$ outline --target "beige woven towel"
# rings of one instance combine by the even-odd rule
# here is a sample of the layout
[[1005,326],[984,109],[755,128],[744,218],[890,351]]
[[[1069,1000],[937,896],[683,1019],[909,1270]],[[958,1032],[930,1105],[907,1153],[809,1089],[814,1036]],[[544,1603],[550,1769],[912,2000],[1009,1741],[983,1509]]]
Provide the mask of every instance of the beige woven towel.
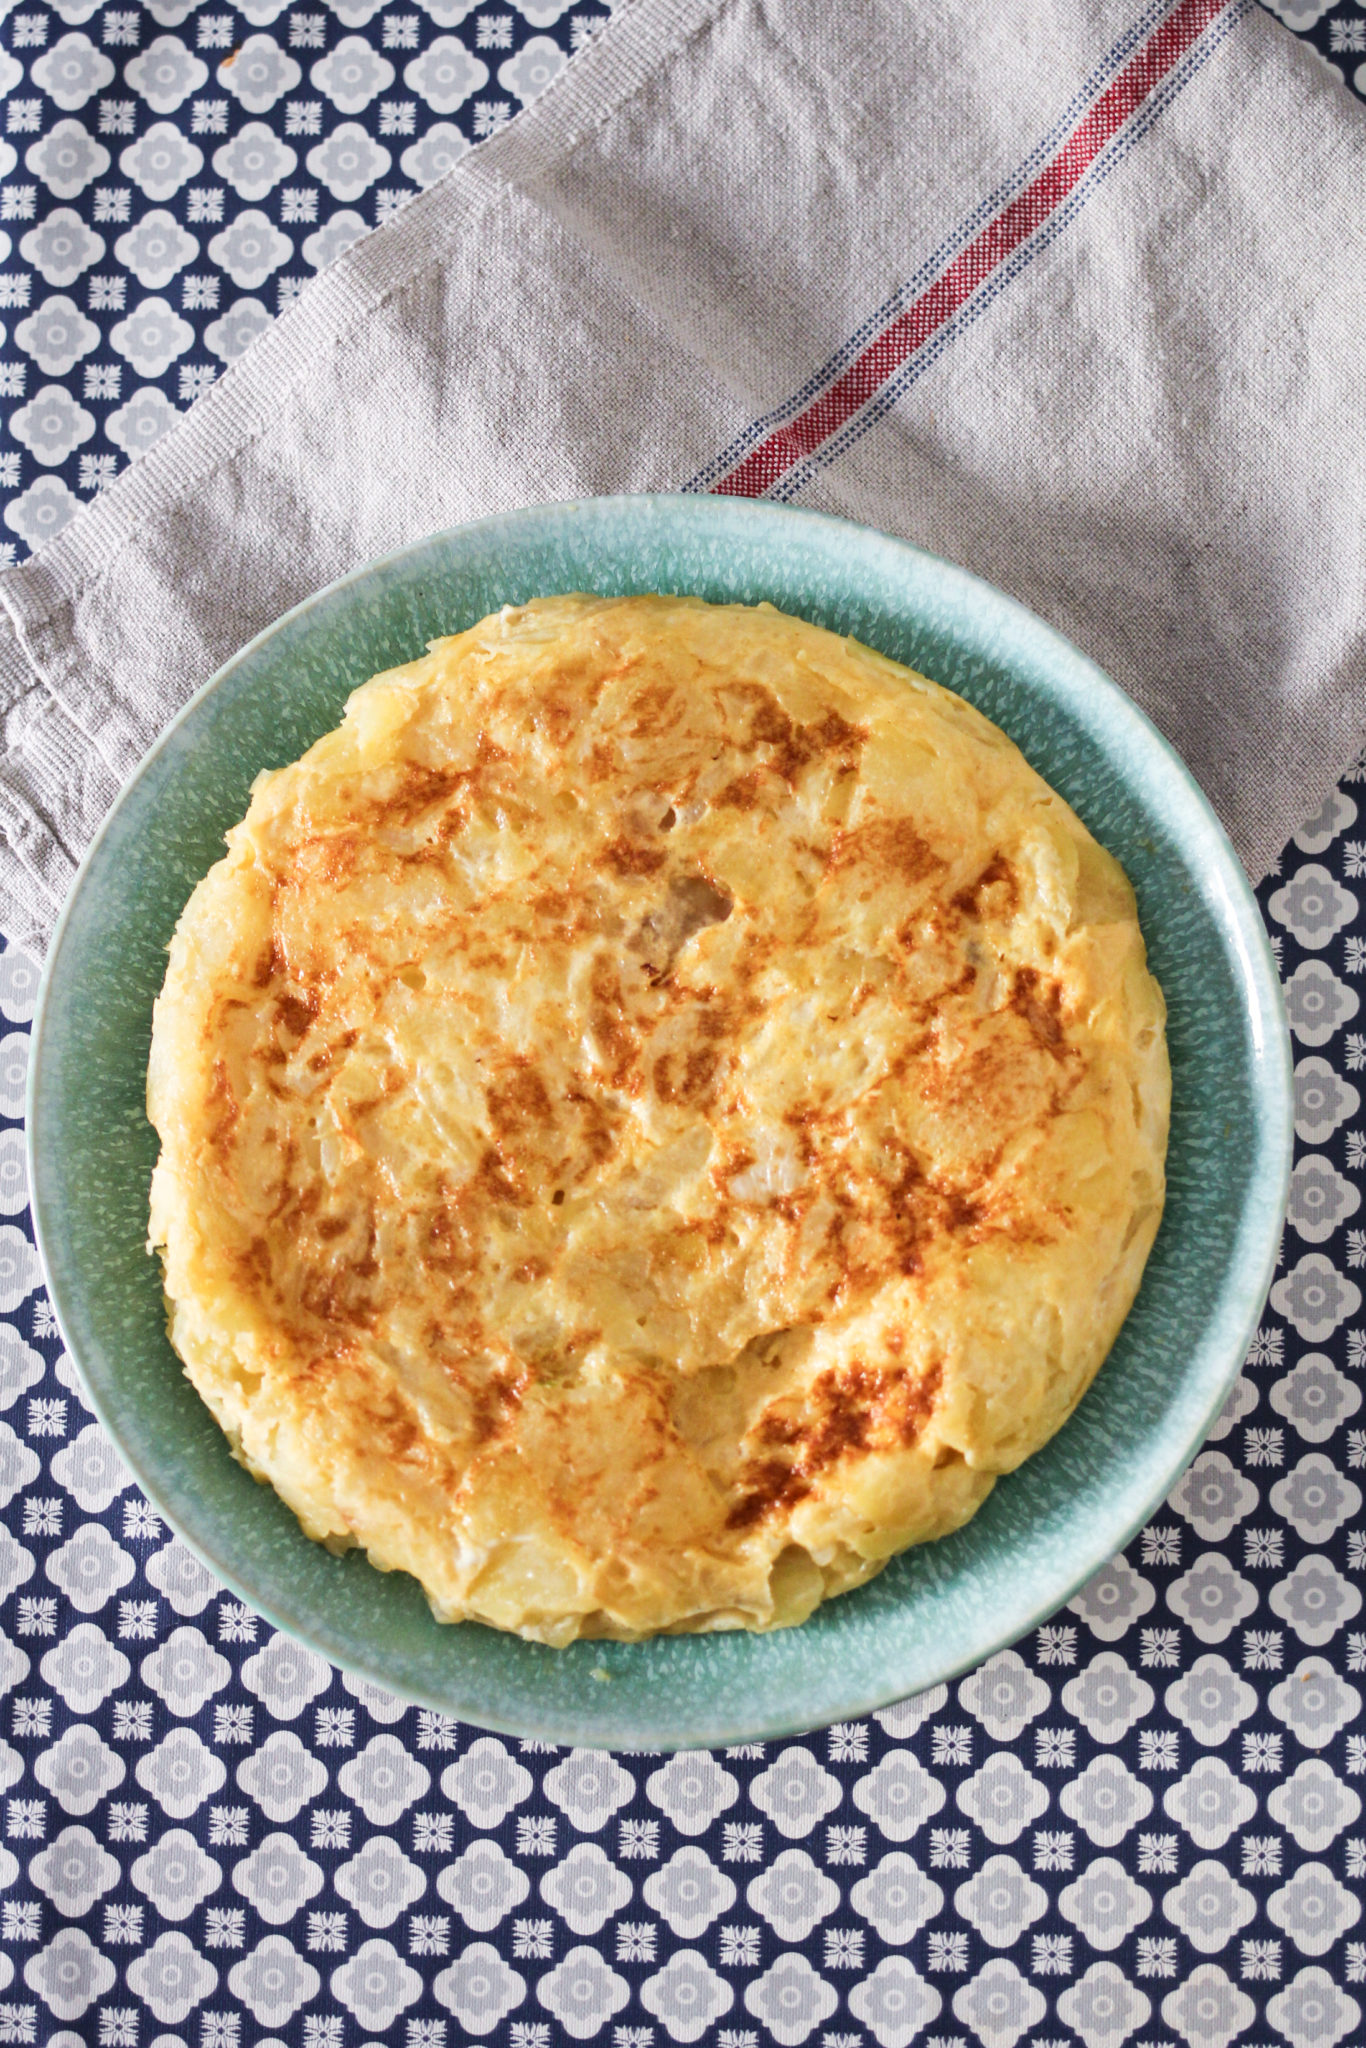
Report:
[[1332,784],[1366,726],[1366,264],[1366,115],[1308,53],[1248,0],[841,0],[633,0],[536,105],[329,270],[164,439],[32,561],[0,578],[0,930],[41,948],[80,855],[121,782],[170,715],[246,637],[336,574],[409,539],[494,509],[588,493],[699,487],[762,490],[883,527],[974,568],[1059,625],[1133,693],[1192,763],[1255,875]]

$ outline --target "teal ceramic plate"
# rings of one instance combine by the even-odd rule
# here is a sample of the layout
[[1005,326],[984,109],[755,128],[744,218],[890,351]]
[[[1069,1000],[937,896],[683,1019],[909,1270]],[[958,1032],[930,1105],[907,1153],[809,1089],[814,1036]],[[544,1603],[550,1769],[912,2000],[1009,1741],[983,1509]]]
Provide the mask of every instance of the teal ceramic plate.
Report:
[[[29,1129],[34,1215],[60,1325],[104,1425],[165,1519],[240,1597],[334,1661],[417,1701],[499,1730],[603,1747],[696,1747],[767,1737],[855,1717],[970,1667],[1057,1609],[1130,1538],[1197,1448],[1237,1371],[1269,1283],[1283,1212],[1290,1149],[1289,1060],[1277,981],[1254,900],[1223,831],[1181,761],[1123,694],[1052,629],[971,575],[871,531],[800,511],[705,497],[602,499],[526,510],[442,534],[357,572],[300,606],[245,648],[187,707],[129,782],[82,867],[53,946],[33,1046]],[[904,1554],[868,1587],[828,1604],[799,1630],[545,1649],[474,1625],[438,1626],[414,1581],[311,1545],[273,1493],[250,1480],[183,1376],[165,1337],[158,1268],[145,1251],[148,1182],[157,1148],[143,1109],[150,1020],[172,930],[192,887],[215,860],[260,768],[289,763],[336,721],[356,684],[506,603],[575,590],[607,594],[662,591],[774,604],[865,642],[962,693],[1002,726],[1125,866],[1136,888],[1152,965],[1168,997],[1174,1091],[1167,1214],[1138,1299],[1112,1354],[1073,1420],[952,1539]]]

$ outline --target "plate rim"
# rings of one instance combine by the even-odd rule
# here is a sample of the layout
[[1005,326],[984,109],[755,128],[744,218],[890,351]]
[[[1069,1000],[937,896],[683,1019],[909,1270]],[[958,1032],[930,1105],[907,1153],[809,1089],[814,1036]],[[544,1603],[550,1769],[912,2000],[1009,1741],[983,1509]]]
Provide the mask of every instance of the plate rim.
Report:
[[[1241,1013],[1264,1084],[1259,1093],[1260,1157],[1274,1151],[1280,1168],[1274,1185],[1257,1190],[1249,1173],[1225,1280],[1236,1271],[1246,1294],[1237,1347],[1228,1338],[1228,1368],[1184,1431],[1180,1460],[1142,1510],[1117,1523],[1107,1560],[1124,1550],[1201,1447],[1238,1373],[1274,1275],[1293,1162],[1293,1057],[1278,971],[1252,887],[1209,799],[1178,751],[1130,695],[1055,626],[971,570],[878,528],[808,508],[687,493],[645,493],[579,497],[508,509],[434,531],[356,566],[293,605],[236,649],[167,722],[123,783],[79,863],[53,929],[31,1028],[24,1120],[31,1216],[45,1284],[67,1353],[96,1419],[169,1529],[230,1592],[268,1622],[360,1681],[396,1691],[382,1664],[331,1643],[324,1617],[293,1616],[287,1599],[246,1589],[231,1559],[191,1532],[148,1483],[140,1446],[124,1441],[69,1337],[62,1282],[48,1253],[58,1229],[46,1213],[41,1139],[49,1001],[80,896],[127,801],[197,711],[269,642],[346,592],[428,553],[515,529],[522,534],[572,518],[735,518],[803,530],[826,529],[948,578],[957,598],[994,614],[1047,661],[1051,687],[1086,733],[1112,741],[1117,726],[1172,777],[1212,860],[1203,878],[1238,969]],[[604,1684],[575,1716],[554,1709],[543,1721],[523,1712],[509,1718],[404,1685],[395,1695],[501,1734],[610,1747],[626,1752],[700,1748],[797,1735],[828,1724],[788,1709],[669,1732],[602,1727],[611,1688]],[[1090,1558],[1059,1595],[1053,1587],[1001,1636],[997,1628],[927,1683],[949,1683],[1016,1642],[1063,1608],[1103,1565]],[[830,1720],[859,1719],[890,1706],[904,1693],[881,1690],[816,1710]],[[475,1671],[466,1683],[472,1695],[480,1684]],[[1182,853],[1197,851],[1183,835]]]

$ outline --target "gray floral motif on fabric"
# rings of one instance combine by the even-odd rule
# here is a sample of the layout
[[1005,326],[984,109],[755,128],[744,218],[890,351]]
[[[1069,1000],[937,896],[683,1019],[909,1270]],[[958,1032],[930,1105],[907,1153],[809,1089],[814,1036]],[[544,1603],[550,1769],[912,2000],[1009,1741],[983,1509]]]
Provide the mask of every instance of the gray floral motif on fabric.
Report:
[[124,78],[157,115],[170,115],[207,80],[207,66],[189,50],[180,37],[168,34],[154,38],[140,54],[124,67]]
[[1104,1650],[1064,1686],[1061,1698],[1065,1710],[1081,1722],[1096,1743],[1112,1744],[1121,1741],[1131,1728],[1149,1714],[1155,1701],[1152,1687],[1132,1671],[1121,1654]]
[[340,1789],[356,1803],[372,1826],[391,1829],[403,1813],[428,1791],[432,1775],[395,1736],[386,1733],[372,1737],[365,1748],[343,1766],[337,1780]]
[[117,1974],[112,1964],[96,1950],[85,1930],[67,1926],[25,1964],[22,1981],[41,1999],[56,2019],[67,2024],[80,2020],[92,2005],[115,1984]]
[[853,1804],[876,1824],[882,1834],[894,1842],[907,1841],[923,1824],[943,1807],[947,1796],[942,1784],[929,1774],[909,1750],[894,1750],[885,1755],[872,1771],[858,1780],[853,1790]]
[[1302,1142],[1317,1146],[1326,1142],[1343,1122],[1356,1114],[1362,1100],[1358,1089],[1335,1072],[1329,1062],[1317,1055],[1299,1060],[1294,1070],[1294,1108],[1296,1132]]
[[1312,1860],[1301,1865],[1288,1883],[1273,1893],[1267,1903],[1267,1917],[1287,1934],[1301,1953],[1316,1958],[1327,1954],[1338,1939],[1358,1923],[1362,1910],[1360,1898],[1343,1886],[1326,1864]]
[[804,1838],[843,1801],[843,1789],[838,1779],[822,1766],[809,1747],[796,1745],[784,1748],[771,1766],[752,1781],[749,1794],[754,1804],[765,1813],[780,1833],[789,1839]]
[[1155,1594],[1150,1582],[1141,1578],[1124,1557],[1113,1560],[1094,1576],[1069,1603],[1069,1608],[1085,1622],[1092,1635],[1107,1643],[1119,1640],[1154,1604]]
[[266,1835],[250,1855],[233,1866],[231,1883],[270,1927],[285,1926],[297,1912],[323,1888],[323,1873],[317,1864],[307,1857],[290,1836],[278,1831]]
[[1006,1958],[992,1958],[970,1982],[955,1993],[951,2004],[955,2017],[969,2026],[984,2048],[1013,2048],[1025,2033],[1040,2023],[1049,2008],[1044,1996],[1022,1976],[1016,1965]]
[[135,1771],[136,1781],[169,1817],[184,1820],[224,1786],[227,1774],[225,1764],[204,1742],[195,1730],[182,1725],[171,1730],[159,1744],[139,1758]]
[[642,1895],[647,1905],[661,1916],[676,1936],[685,1941],[696,1941],[712,1923],[734,1904],[737,1894],[735,1882],[714,1864],[705,1851],[691,1844],[681,1848],[642,1886]]
[[912,1857],[901,1851],[892,1851],[852,1887],[849,1899],[856,1912],[868,1921],[888,1946],[902,1947],[941,1911],[945,1896],[938,1885],[926,1878]]
[[739,1784],[734,1775],[724,1770],[707,1751],[679,1751],[645,1780],[646,1796],[681,1833],[694,1837],[706,1831],[719,1816],[734,1805],[739,1796]]
[[89,1723],[77,1723],[66,1729],[56,1744],[39,1756],[32,1769],[37,1783],[54,1796],[65,1813],[79,1817],[88,1816],[107,1794],[122,1783],[126,1774],[124,1762],[104,1741]]
[[1292,1323],[1302,1338],[1312,1344],[1323,1343],[1335,1329],[1361,1307],[1361,1288],[1341,1274],[1329,1259],[1318,1252],[1304,1255],[1271,1289],[1272,1306]]
[[389,1836],[371,1836],[359,1851],[333,1874],[333,1886],[369,1929],[387,1929],[424,1894],[427,1882],[424,1873]]
[[1303,1967],[1289,1983],[1268,2002],[1267,2017],[1278,2032],[1297,2048],[1335,2048],[1338,2043],[1355,2039],[1363,2016],[1360,2002],[1341,1989],[1330,1973],[1320,1966]]
[[122,152],[118,163],[121,173],[138,187],[146,198],[157,203],[166,203],[203,168],[204,154],[170,122],[162,121],[149,127],[137,142]]
[[73,1607],[82,1614],[96,1614],[134,1576],[134,1561],[110,1536],[103,1524],[85,1523],[71,1539],[47,1557],[45,1569],[48,1578],[67,1598]]
[[320,1759],[308,1752],[294,1730],[274,1730],[260,1748],[241,1762],[236,1771],[236,1784],[256,1803],[271,1822],[278,1825],[292,1821],[304,1807],[323,1792],[328,1783],[328,1771]]
[[405,175],[423,190],[446,175],[469,149],[468,141],[458,128],[448,121],[438,121],[431,124],[420,141],[404,151],[400,159],[400,167]]
[[319,271],[326,268],[369,232],[368,225],[359,214],[350,209],[339,209],[313,234],[305,238],[300,250],[306,262]]
[[186,1618],[196,1615],[222,1590],[217,1580],[182,1543],[173,1540],[150,1557],[144,1567],[149,1582],[158,1588],[176,1613]]
[[15,1433],[7,1424],[0,1422],[0,1507],[6,1507],[20,1489],[36,1478],[41,1469],[40,1459]]
[[[384,2036],[403,2012],[416,2002],[422,1992],[422,1978],[403,1959],[388,1940],[374,1936],[361,1944],[344,1964],[332,1973],[329,1987],[334,1997],[350,2010],[364,2034]],[[433,1984],[435,1995],[445,2003],[442,1988],[445,1972]]]
[[93,1422],[83,1427],[53,1458],[51,1468],[54,1476],[86,1514],[101,1514],[131,1483],[131,1475],[102,1428]]
[[1342,981],[1321,958],[1302,962],[1283,988],[1287,1017],[1294,1036],[1303,1044],[1316,1049],[1327,1044],[1341,1027],[1357,1015],[1360,1005],[1355,991]]
[[332,131],[326,142],[309,151],[306,161],[311,175],[327,187],[335,198],[349,204],[358,200],[390,167],[392,159],[389,151],[372,139],[364,127],[354,121],[345,121]]
[[1167,1689],[1164,1703],[1169,1713],[1184,1724],[1198,1742],[1211,1747],[1225,1743],[1234,1729],[1256,1712],[1257,1691],[1234,1671],[1225,1658],[1215,1653],[1207,1653],[1196,1659],[1187,1672]]
[[829,1916],[839,1904],[840,1890],[804,1849],[784,1850],[761,1876],[750,1883],[745,1894],[748,1906],[768,1921],[781,1941],[803,1942],[819,1922]]
[[452,35],[436,38],[422,57],[415,59],[405,67],[404,82],[410,91],[417,93],[434,112],[443,115],[453,114],[471,94],[485,84],[489,76],[487,66]]
[[1153,1796],[1146,1785],[1133,1775],[1119,1756],[1109,1753],[1094,1758],[1083,1773],[1063,1788],[1059,1802],[1063,1812],[1076,1823],[1097,1847],[1115,1848],[1136,1824],[1146,1819],[1153,1809]]
[[[0,1112],[16,1117],[22,1114],[25,1102],[29,1057],[29,1035],[22,1032],[12,1032],[0,1037]],[[18,1340],[18,1332],[9,1324],[8,1329],[12,1339]],[[0,963],[11,956],[0,954]]]
[[391,1725],[401,1720],[407,1710],[406,1703],[390,1690],[370,1680],[360,1678],[348,1672],[342,1672],[341,1677],[343,1689],[363,1705],[370,1719],[384,1725]]
[[838,1995],[824,1979],[819,1977],[803,1954],[791,1950],[777,1959],[764,1973],[747,1984],[744,1995],[744,2007],[765,2026],[779,2048],[799,2048],[818,2027],[832,2016],[838,2004]]
[[40,1667],[43,1678],[61,1696],[75,1715],[89,1715],[113,1692],[122,1687],[130,1675],[131,1664],[95,1623],[83,1622],[72,1628],[60,1645],[43,1656]]
[[1316,862],[1301,867],[1293,878],[1269,896],[1269,907],[1272,917],[1292,932],[1300,946],[1320,952],[1354,916],[1357,909],[1357,898],[1337,882],[1328,869]]
[[141,301],[128,317],[115,325],[110,334],[111,345],[128,362],[139,377],[153,379],[163,376],[173,362],[186,353],[195,338],[191,324],[180,317],[163,296],[153,295]]
[[292,239],[274,226],[268,215],[258,208],[247,208],[237,215],[230,225],[209,242],[209,254],[212,261],[229,276],[236,287],[242,292],[257,292],[272,274],[290,261],[295,250]]
[[103,87],[108,85],[114,77],[114,66],[107,56],[96,48],[87,35],[76,31],[61,36],[30,68],[30,77],[64,113],[76,113]]
[[221,1866],[203,1850],[193,1835],[180,1827],[167,1831],[154,1846],[132,1863],[130,1875],[134,1886],[150,1900],[162,1918],[174,1922],[185,1922],[205,1900],[217,1893],[222,1883]]
[[902,1955],[884,1957],[873,1973],[851,1989],[848,2001],[850,2013],[867,2027],[880,2048],[907,2048],[941,2012],[943,2001],[940,1992],[922,1977],[911,1961]]
[[1193,1866],[1179,1885],[1165,1893],[1162,1912],[1183,1934],[1197,1952],[1208,1956],[1219,1952],[1256,1917],[1257,1905],[1254,1895],[1235,1880],[1223,1864],[1206,1858]]
[[474,1827],[482,1829],[496,1828],[531,1793],[533,1784],[530,1774],[511,1757],[503,1743],[494,1737],[478,1737],[456,1764],[447,1768],[441,1778],[442,1792],[464,1812]]
[[1361,1390],[1324,1353],[1310,1352],[1302,1356],[1292,1372],[1274,1383],[1270,1393],[1271,1408],[1291,1422],[1302,1439],[1316,1445],[1329,1441],[1340,1423],[1359,1412],[1362,1402]]
[[392,86],[395,76],[394,66],[358,34],[341,38],[327,57],[315,63],[310,70],[310,82],[314,88],[324,94],[341,113],[351,115],[360,114],[377,95]]
[[1252,1999],[1235,1985],[1221,1965],[1206,1963],[1193,1970],[1178,1989],[1163,1998],[1161,2006],[1162,2019],[1194,2048],[1229,2048],[1234,2038],[1245,2030],[1257,2015]]
[[[12,946],[0,956],[0,1014],[11,1023],[29,1023],[35,1015],[42,970],[37,962],[20,948]],[[12,1107],[4,1107],[5,1101],[14,1099],[0,1094],[0,1107],[6,1115],[18,1116],[22,1114],[24,1104],[22,1092]],[[84,227],[78,215],[59,209],[64,221],[74,221],[77,227]],[[41,269],[41,260],[21,245],[22,254]],[[0,1040],[0,1049],[12,1045],[12,1038]],[[48,226],[59,217],[54,212],[43,225]],[[91,260],[95,260],[103,249],[102,241]],[[48,282],[56,284],[65,281],[49,277]],[[90,235],[91,242],[100,242],[99,236]],[[49,251],[49,261],[56,251]],[[27,1049],[27,1037],[22,1040]]]
[[269,112],[279,99],[299,86],[302,75],[299,65],[285,52],[270,34],[256,33],[246,37],[230,62],[226,61],[219,67],[219,82],[237,98],[248,113],[259,116]]
[[1233,1384],[1208,1434],[1208,1442],[1213,1443],[1227,1439],[1240,1421],[1255,1410],[1260,1396],[1258,1387],[1243,1373]]
[[21,1547],[6,1529],[0,1529],[0,1598],[6,1598],[31,1577],[36,1567],[32,1552]]
[[503,89],[513,94],[524,104],[528,104],[541,95],[561,72],[566,61],[564,52],[547,36],[532,37],[516,56],[505,61],[498,69],[498,82]]
[[569,1949],[556,1968],[539,1979],[536,1989],[537,1999],[574,2040],[590,2039],[627,2004],[630,1994],[629,1982],[614,1971],[596,1951],[583,1945]]
[[475,1933],[488,1933],[527,1898],[531,1887],[527,1875],[509,1858],[499,1843],[484,1836],[471,1843],[454,1862],[442,1870],[437,1879],[437,1891]]
[[246,121],[231,142],[216,150],[212,160],[215,174],[233,187],[239,197],[251,203],[259,202],[296,169],[298,159],[297,152],[280,139],[262,120]]
[[1361,1488],[1341,1475],[1332,1459],[1316,1451],[1302,1457],[1294,1468],[1271,1489],[1270,1502],[1275,1511],[1291,1524],[1307,1543],[1324,1544],[1342,1525],[1357,1516],[1362,1504]]
[[131,457],[154,445],[168,431],[179,415],[161,391],[152,387],[147,387],[136,392],[127,403],[109,416],[106,422],[106,435]]
[[629,1771],[608,1752],[576,1747],[547,1773],[544,1783],[545,1796],[563,1812],[577,1833],[588,1834],[599,1832],[621,1808],[635,1798],[636,1781]]
[[1320,855],[1327,850],[1335,838],[1357,820],[1358,806],[1345,790],[1340,788],[1331,792],[1320,807],[1294,834],[1293,843],[1301,852]]
[[943,1684],[912,1696],[874,1714],[873,1718],[894,1741],[907,1741],[933,1716],[942,1710],[948,1702],[948,1688]]
[[1058,1905],[1063,1917],[1077,1928],[1093,1948],[1106,1953],[1118,1948],[1134,1930],[1148,1919],[1153,1909],[1152,1895],[1134,1881],[1120,1862],[1109,1856],[1099,1858],[1059,1894]]
[[[15,438],[28,447],[38,462],[51,466],[62,464],[75,449],[92,439],[95,429],[94,416],[74,401],[62,385],[49,385],[36,392],[29,404],[10,414],[10,429]],[[12,1190],[8,1184],[0,1185],[0,1210],[12,1216],[27,1206],[27,1187],[23,1172],[22,1141],[19,1137],[15,1160],[18,1178]],[[19,1134],[6,1133],[12,1144]]]
[[0,1412],[8,1409],[42,1378],[45,1368],[41,1356],[22,1340],[11,1324],[0,1324]]
[[1013,1752],[995,1751],[980,1770],[959,1785],[956,1796],[958,1807],[979,1826],[988,1841],[998,1845],[1011,1843],[1047,1810],[1050,1795],[1041,1781],[1028,1772]]
[[1205,1451],[1194,1462],[1168,1497],[1171,1508],[1186,1519],[1203,1542],[1220,1542],[1259,1505],[1258,1488],[1244,1477],[1223,1452]]
[[1039,1884],[1029,1878],[1014,1858],[1000,1853],[988,1858],[970,1881],[958,1887],[954,1895],[955,1910],[974,1927],[990,1947],[1012,1948],[1023,1932],[1043,1916],[1048,1907],[1048,1895]]
[[264,1706],[273,1719],[284,1722],[293,1722],[317,1696],[327,1689],[331,1681],[330,1670],[322,1658],[281,1633],[274,1633],[262,1649],[247,1659],[241,1667],[242,1683]]
[[1237,1829],[1248,1823],[1257,1812],[1258,1800],[1247,1784],[1235,1776],[1221,1757],[1200,1757],[1190,1771],[1163,1794],[1163,1810],[1183,1828],[1200,1850],[1222,1849]]
[[1268,1599],[1273,1612],[1292,1628],[1301,1641],[1314,1648],[1322,1647],[1362,1611],[1362,1594],[1336,1567],[1331,1559],[1317,1552],[1302,1557],[1287,1577],[1277,1583]]
[[286,1937],[269,1934],[228,1973],[229,1990],[249,2008],[259,2025],[273,2031],[285,2027],[297,2012],[316,1997],[321,1987],[321,1976]]
[[1362,1701],[1359,1691],[1345,1681],[1323,1659],[1303,1659],[1267,1697],[1271,1713],[1288,1726],[1303,1746],[1317,1750],[1324,1748],[1361,1713]]
[[1059,1997],[1057,2004],[1058,2017],[1075,2030],[1088,2048],[1118,2048],[1148,2022],[1152,2009],[1150,1999],[1127,1979],[1115,1963],[1104,1961],[1091,1964],[1082,1977]]
[[1317,1856],[1327,1850],[1336,1836],[1359,1819],[1363,1804],[1357,1792],[1343,1782],[1326,1761],[1316,1758],[1302,1761],[1289,1779],[1275,1787],[1267,1799],[1268,1815],[1286,1830],[1301,1849]]
[[208,1998],[218,1984],[218,1970],[196,1950],[184,1932],[162,1932],[152,1946],[131,1965],[126,1976],[129,1986],[148,2005],[155,2019],[167,2026],[180,2026],[195,2008]]
[[731,1986],[715,1971],[699,1951],[685,1948],[675,1951],[664,1969],[644,1982],[640,1990],[640,2000],[646,2011],[661,2023],[672,2042],[687,2043],[699,2041],[711,2026],[732,2008],[736,1996]]
[[25,168],[41,179],[54,198],[68,201],[77,197],[91,183],[104,175],[110,164],[109,152],[91,136],[79,120],[69,118],[56,123],[40,141],[25,152]]
[[1345,1220],[1355,1215],[1362,1204],[1360,1194],[1356,1187],[1338,1171],[1329,1157],[1309,1153],[1299,1158],[1292,1176],[1287,1217],[1299,1237],[1310,1244],[1322,1244],[1330,1239]]
[[1207,1552],[1167,1589],[1167,1602],[1173,1613],[1190,1627],[1203,1643],[1223,1643],[1239,1623],[1245,1621],[1257,1608],[1260,1598],[1254,1585],[1239,1574],[1222,1552]]
[[121,1875],[121,1864],[101,1846],[92,1832],[84,1825],[67,1825],[28,1866],[34,1884],[51,1899],[58,1912],[68,1918],[84,1918],[96,1901],[117,1886]]
[[140,1673],[143,1683],[158,1695],[172,1714],[186,1719],[197,1715],[208,1701],[228,1683],[232,1671],[227,1659],[212,1647],[200,1629],[184,1625],[173,1630],[156,1651],[142,1661]]
[[607,1921],[631,1900],[634,1888],[630,1879],[609,1860],[598,1843],[577,1842],[565,1859],[546,1874],[539,1887],[541,1897],[563,1919],[573,1933],[582,1937],[598,1934]]
[[998,1654],[959,1684],[959,1703],[980,1721],[994,1742],[1015,1742],[1028,1724],[1044,1713],[1052,1702],[1051,1687],[1027,1666],[1017,1650],[1006,1650]]

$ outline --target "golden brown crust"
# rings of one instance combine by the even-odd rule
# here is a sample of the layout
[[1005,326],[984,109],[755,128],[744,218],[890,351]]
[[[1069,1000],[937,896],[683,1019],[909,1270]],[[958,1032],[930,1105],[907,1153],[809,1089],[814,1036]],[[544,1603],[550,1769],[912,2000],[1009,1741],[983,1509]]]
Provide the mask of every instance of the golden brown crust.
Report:
[[573,597],[508,610],[355,693],[343,724],[290,769],[259,779],[249,813],[182,916],[154,1025],[148,1107],[164,1144],[153,1182],[151,1238],[164,1258],[172,1335],[193,1380],[247,1462],[292,1504],[309,1533],[420,1577],[442,1618],[476,1617],[544,1639],[792,1622],[909,1543],[946,1533],[1071,1413],[1126,1315],[1161,1213],[1169,1088],[1162,1012],[1123,873],[998,731],[960,700],[861,647],[764,608]]

